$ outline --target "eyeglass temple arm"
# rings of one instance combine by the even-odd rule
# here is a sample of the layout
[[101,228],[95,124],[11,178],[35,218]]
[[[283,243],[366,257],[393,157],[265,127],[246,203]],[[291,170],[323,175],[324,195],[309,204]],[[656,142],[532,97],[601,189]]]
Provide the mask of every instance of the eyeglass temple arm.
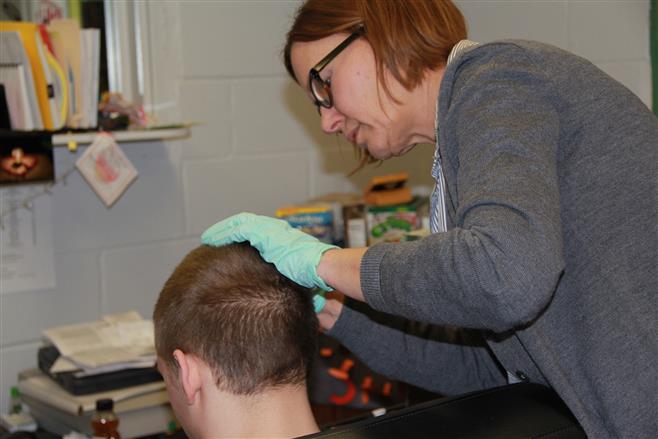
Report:
[[321,60],[312,70],[318,71],[322,70],[330,61],[348,45],[353,41],[363,35],[364,31],[364,27],[362,25],[358,30],[354,32],[347,38],[342,42]]

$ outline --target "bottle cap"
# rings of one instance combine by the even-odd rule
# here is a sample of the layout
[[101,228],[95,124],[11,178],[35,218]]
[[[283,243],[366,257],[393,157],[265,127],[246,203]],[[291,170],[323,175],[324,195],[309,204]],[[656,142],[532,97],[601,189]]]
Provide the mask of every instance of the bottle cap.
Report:
[[98,399],[96,402],[96,410],[99,411],[109,411],[113,410],[113,400],[108,398],[103,398],[105,399]]

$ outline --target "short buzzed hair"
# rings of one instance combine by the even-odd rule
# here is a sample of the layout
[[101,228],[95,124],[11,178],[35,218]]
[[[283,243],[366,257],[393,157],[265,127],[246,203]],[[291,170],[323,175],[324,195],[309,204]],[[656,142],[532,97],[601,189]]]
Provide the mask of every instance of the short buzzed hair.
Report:
[[189,253],[177,267],[164,285],[154,310],[155,341],[157,354],[171,370],[178,370],[178,365],[173,357],[174,350],[179,349],[187,354],[193,354],[205,361],[212,370],[219,389],[240,395],[257,394],[268,388],[284,385],[300,385],[306,382],[317,344],[318,321],[313,308],[311,292],[281,275],[273,265],[264,261],[256,250],[246,242],[218,247],[200,246]]

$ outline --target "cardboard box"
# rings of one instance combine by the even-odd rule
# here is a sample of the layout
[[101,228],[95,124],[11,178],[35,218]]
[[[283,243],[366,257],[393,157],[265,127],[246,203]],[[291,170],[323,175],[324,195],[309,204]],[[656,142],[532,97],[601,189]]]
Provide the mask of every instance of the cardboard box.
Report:
[[405,236],[411,232],[421,228],[424,211],[427,209],[428,197],[414,197],[411,202],[407,203],[385,206],[366,206],[367,240],[367,245],[373,245],[382,242],[399,242],[405,240]]
[[404,172],[373,177],[364,192],[364,200],[368,205],[381,206],[397,205],[412,202],[413,198],[410,190],[406,185],[408,178],[408,174]]
[[331,205],[327,203],[315,203],[302,205],[288,206],[276,210],[276,217],[286,220],[292,226],[319,239],[319,240],[330,244],[334,244],[334,226],[333,209]]

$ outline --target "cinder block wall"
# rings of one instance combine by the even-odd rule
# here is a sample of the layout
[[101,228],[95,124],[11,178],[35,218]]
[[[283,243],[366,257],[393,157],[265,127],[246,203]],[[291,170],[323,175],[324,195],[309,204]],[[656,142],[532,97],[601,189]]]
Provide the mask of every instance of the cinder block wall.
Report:
[[[284,35],[298,1],[245,1],[166,2],[173,11],[171,18],[180,30],[181,40],[160,54],[162,70],[176,68],[173,94],[183,119],[201,121],[190,139],[179,141],[131,143],[122,147],[139,172],[139,178],[111,209],[106,209],[79,175],[75,174],[49,196],[57,288],[0,295],[0,411],[7,412],[9,390],[20,370],[35,366],[41,331],[47,327],[98,319],[101,315],[135,309],[148,318],[163,282],[183,255],[198,244],[198,236],[210,223],[242,210],[271,215],[277,207],[333,191],[359,190],[373,174],[405,170],[412,174],[412,184],[421,192],[430,190],[431,147],[419,146],[406,156],[348,178],[344,175],[355,164],[350,145],[320,131],[316,111],[301,91],[289,81],[279,58]],[[495,1],[458,1],[467,19],[472,40],[485,41],[510,37],[540,40],[565,48],[589,59],[630,88],[648,105],[651,94],[648,40],[649,1]],[[78,156],[58,147],[55,162],[59,174],[72,167]],[[169,29],[156,21],[150,24],[151,35],[165,38]]]

